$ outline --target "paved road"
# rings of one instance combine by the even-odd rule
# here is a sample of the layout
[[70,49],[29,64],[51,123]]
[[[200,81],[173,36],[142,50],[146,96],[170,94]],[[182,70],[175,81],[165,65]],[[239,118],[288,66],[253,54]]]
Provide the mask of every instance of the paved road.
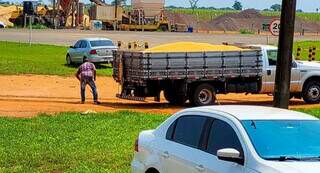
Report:
[[[126,43],[132,41],[148,41],[151,46],[155,46],[161,44],[170,42],[185,41],[190,41],[205,42],[219,44],[223,42],[236,43],[263,44],[273,44],[277,43],[277,38],[273,36],[260,35],[226,34],[222,34],[188,33],[174,33],[152,32],[145,32],[107,31],[96,31],[68,30],[55,30],[49,29],[47,30],[33,30],[32,37],[33,42],[38,43],[42,43],[62,45],[70,45],[80,38],[87,37],[106,37],[110,38],[115,41],[121,40]],[[24,29],[4,29],[0,31],[0,40],[15,41],[24,42],[28,42],[29,35],[29,31]],[[301,40],[320,40],[320,35],[318,36],[296,36],[295,39],[296,41]]]

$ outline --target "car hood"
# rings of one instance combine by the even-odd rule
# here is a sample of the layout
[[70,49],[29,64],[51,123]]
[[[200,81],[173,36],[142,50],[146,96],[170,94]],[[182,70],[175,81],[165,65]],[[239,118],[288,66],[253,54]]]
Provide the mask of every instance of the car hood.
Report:
[[298,66],[299,66],[301,70],[305,70],[303,69],[307,70],[311,69],[316,70],[320,70],[320,63],[315,61],[314,62],[302,61],[298,61]]
[[272,162],[268,163],[268,167],[272,169],[274,173],[319,173],[320,167],[320,161],[301,162],[293,161],[288,161],[286,162]]

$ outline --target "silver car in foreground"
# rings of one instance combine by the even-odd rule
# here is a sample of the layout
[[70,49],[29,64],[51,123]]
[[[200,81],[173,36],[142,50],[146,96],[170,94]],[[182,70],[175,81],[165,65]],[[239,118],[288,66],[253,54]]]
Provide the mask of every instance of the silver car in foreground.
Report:
[[96,63],[112,63],[113,59],[113,51],[117,50],[117,48],[114,44],[110,39],[102,38],[86,38],[80,40],[76,42],[74,46],[70,46],[67,53],[66,58],[67,65],[71,65],[75,63],[83,63],[85,59],[87,59],[91,62]]

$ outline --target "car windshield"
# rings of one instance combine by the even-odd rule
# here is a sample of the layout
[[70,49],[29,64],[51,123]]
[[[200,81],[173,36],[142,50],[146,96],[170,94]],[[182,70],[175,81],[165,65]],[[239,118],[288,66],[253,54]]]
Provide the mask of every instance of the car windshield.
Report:
[[319,159],[320,155],[320,120],[257,120],[259,121],[251,120],[242,121],[242,125],[243,125],[251,140],[257,152],[263,159],[272,160],[290,160],[288,158],[301,160],[307,158],[315,158]]
[[98,40],[94,41],[90,41],[91,47],[97,47],[110,46],[114,46],[113,42],[109,40]]

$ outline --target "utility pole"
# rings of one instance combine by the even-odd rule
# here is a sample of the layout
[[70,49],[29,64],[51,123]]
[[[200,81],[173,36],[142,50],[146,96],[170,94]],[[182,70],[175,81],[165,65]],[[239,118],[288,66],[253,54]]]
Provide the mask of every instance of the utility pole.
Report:
[[275,85],[275,90],[273,103],[275,107],[281,108],[288,109],[289,105],[290,91],[291,71],[292,65],[292,54],[294,35],[295,18],[296,12],[296,0],[282,0],[281,24],[280,31],[278,50],[277,65]]
[[56,14],[56,10],[57,12],[56,7],[56,0],[52,0],[53,14],[52,23],[53,21],[54,29],[56,29],[56,20],[55,22]]
[[118,15],[117,17],[118,11],[118,0],[113,1],[115,2],[115,17],[114,30],[116,30],[117,26],[118,18],[117,20]]

